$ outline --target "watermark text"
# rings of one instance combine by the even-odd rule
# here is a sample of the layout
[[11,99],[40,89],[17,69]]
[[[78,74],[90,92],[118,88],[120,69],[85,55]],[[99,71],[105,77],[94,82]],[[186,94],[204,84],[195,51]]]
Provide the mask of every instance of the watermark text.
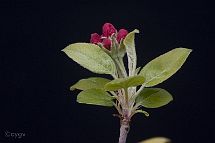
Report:
[[21,132],[15,132],[5,131],[5,137],[12,138],[20,139],[26,136],[26,134]]

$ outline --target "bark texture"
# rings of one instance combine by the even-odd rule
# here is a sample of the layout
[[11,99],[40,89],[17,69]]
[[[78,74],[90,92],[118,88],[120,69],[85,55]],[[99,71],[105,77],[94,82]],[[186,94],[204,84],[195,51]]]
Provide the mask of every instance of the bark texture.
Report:
[[120,135],[119,139],[119,143],[126,143],[127,136],[130,128],[129,121],[125,119],[121,120]]

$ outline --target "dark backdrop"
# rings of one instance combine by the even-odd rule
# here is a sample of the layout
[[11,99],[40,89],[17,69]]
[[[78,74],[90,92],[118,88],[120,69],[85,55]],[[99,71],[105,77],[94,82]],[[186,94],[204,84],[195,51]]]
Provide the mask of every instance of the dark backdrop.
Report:
[[[174,101],[162,108],[147,110],[152,115],[148,118],[141,115],[137,115],[132,119],[131,129],[128,139],[128,143],[135,143],[143,139],[155,136],[163,136],[171,138],[174,143],[211,143],[215,142],[214,135],[214,104],[213,73],[214,45],[212,45],[214,25],[213,4],[206,1],[143,1],[137,1],[133,0],[128,2],[110,1],[101,1],[97,2],[87,1],[78,1],[62,2],[64,1],[35,2],[26,0],[14,1],[10,1],[2,0],[0,5],[1,13],[1,18],[0,69],[1,73],[0,78],[1,83],[0,100],[0,142],[7,143],[5,142],[60,143],[82,143],[86,142],[93,143],[112,143],[117,142],[119,131],[119,120],[111,115],[116,112],[114,109],[102,107],[83,105],[76,103],[76,96],[79,92],[69,92],[69,86],[81,78],[97,75],[84,69],[67,57],[61,50],[70,43],[79,42],[88,42],[92,32],[101,32],[101,26],[106,22],[110,22],[114,24],[116,28],[125,28],[131,31],[136,28],[142,32],[136,36],[136,43],[138,55],[138,65],[140,66],[145,64],[157,56],[170,50],[177,47],[187,47],[193,49],[192,53],[183,67],[183,68],[167,81],[157,86],[167,89],[174,97]],[[5,132],[18,133],[25,133],[25,136],[20,139],[5,136]]]

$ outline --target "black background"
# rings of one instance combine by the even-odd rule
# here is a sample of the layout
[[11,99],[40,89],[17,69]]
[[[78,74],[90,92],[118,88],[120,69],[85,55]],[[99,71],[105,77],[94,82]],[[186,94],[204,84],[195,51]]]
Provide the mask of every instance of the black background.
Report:
[[[214,119],[214,84],[212,79],[214,75],[212,71],[214,64],[211,62],[214,58],[214,45],[212,45],[214,25],[213,4],[208,1],[137,1],[133,0],[128,2],[122,1],[100,1],[96,2],[88,1],[72,1],[68,2],[58,1],[35,2],[31,1],[6,1],[1,1],[1,36],[0,79],[1,83],[0,100],[0,142],[4,142],[77,143],[112,143],[117,142],[119,131],[119,120],[111,115],[117,111],[109,108],[79,104],[75,102],[78,91],[74,92],[69,92],[69,86],[74,83],[79,79],[97,75],[84,69],[67,57],[61,50],[70,43],[79,42],[89,42],[90,34],[96,32],[101,33],[101,27],[106,22],[110,22],[114,24],[116,28],[125,28],[131,31],[136,28],[142,32],[136,36],[136,45],[138,56],[138,65],[140,66],[145,64],[157,56],[170,50],[177,47],[187,47],[194,50],[181,70],[168,80],[157,86],[167,89],[174,97],[174,101],[162,108],[156,109],[146,109],[150,114],[149,119],[141,115],[137,115],[132,119],[131,129],[128,138],[128,143],[135,143],[143,139],[155,136],[163,136],[171,138],[174,143],[211,143],[215,142]],[[24,133],[27,135],[20,139],[5,136],[5,131],[20,133]]]

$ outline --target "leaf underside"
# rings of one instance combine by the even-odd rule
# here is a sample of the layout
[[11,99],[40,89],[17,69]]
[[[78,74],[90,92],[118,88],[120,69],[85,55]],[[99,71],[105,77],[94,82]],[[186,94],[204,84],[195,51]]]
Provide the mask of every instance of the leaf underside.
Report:
[[157,108],[163,106],[167,104],[171,101],[173,100],[172,95],[170,93],[163,89],[159,88],[145,88],[138,96],[136,99],[136,103],[140,103],[143,107],[150,108]]
[[136,66],[137,60],[137,58],[135,46],[135,33],[139,33],[139,30],[136,29],[131,32],[129,33],[128,34],[123,41],[124,44],[126,49],[127,54],[128,62],[129,76],[135,75]]
[[101,89],[88,89],[86,90],[85,90],[79,93],[77,97],[77,102],[80,103],[95,105],[106,106],[110,107],[113,106],[113,97],[108,93]]

